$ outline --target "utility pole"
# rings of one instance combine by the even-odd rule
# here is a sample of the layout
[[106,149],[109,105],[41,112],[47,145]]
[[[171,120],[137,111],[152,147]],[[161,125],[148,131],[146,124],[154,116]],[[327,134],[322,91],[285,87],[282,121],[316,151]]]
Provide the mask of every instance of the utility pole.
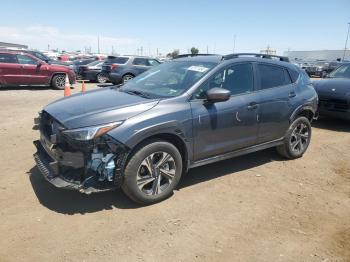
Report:
[[346,38],[344,50],[343,57],[342,61],[344,61],[346,52],[348,39],[349,35],[350,27],[350,23],[348,23],[348,27],[347,36]]
[[48,52],[50,49],[50,44],[48,44]]
[[206,48],[207,54],[209,54],[208,49],[208,44]]
[[157,53],[157,58],[159,55],[159,51],[157,47],[156,51]]
[[97,42],[98,46],[98,54],[100,54],[100,40],[98,35],[98,44]]
[[233,48],[233,54],[235,52],[236,40],[236,35],[234,35],[234,39]]
[[142,57],[143,55],[143,49],[142,45],[140,49],[141,55]]

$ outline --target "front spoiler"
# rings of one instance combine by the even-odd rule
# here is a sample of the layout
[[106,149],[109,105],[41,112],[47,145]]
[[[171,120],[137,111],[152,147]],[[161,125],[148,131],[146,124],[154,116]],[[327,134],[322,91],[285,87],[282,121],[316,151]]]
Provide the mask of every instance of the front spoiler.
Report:
[[83,180],[83,181],[72,179],[72,176],[68,177],[65,175],[60,173],[58,167],[59,163],[48,154],[39,140],[33,142],[37,150],[37,151],[33,156],[37,166],[39,170],[45,179],[57,188],[61,188],[80,191],[80,192],[88,194],[91,193],[112,190],[118,187],[112,183],[108,182],[104,182],[98,181],[98,177],[95,175],[90,176]]

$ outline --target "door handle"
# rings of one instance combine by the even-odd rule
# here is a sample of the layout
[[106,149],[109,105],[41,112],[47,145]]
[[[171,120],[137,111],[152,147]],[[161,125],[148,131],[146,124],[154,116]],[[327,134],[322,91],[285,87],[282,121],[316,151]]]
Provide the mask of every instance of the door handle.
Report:
[[250,102],[252,103],[248,104],[247,109],[249,110],[253,110],[258,108],[258,104],[255,102]]
[[293,91],[289,93],[289,98],[292,98],[296,96],[296,93]]

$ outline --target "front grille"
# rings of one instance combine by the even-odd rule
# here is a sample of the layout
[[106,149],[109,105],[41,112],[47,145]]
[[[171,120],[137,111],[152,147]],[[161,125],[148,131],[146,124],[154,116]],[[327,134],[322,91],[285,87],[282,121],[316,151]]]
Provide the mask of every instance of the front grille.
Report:
[[320,106],[328,110],[333,111],[345,111],[349,110],[350,106],[347,100],[341,99],[320,99]]

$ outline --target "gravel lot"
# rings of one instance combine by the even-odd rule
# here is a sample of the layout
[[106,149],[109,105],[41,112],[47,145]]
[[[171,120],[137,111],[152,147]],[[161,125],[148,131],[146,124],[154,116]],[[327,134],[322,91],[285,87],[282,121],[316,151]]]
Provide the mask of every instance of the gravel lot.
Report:
[[[119,191],[88,195],[57,189],[46,182],[39,173],[32,158],[34,147],[31,142],[38,137],[38,132],[32,130],[33,118],[44,105],[62,96],[64,92],[41,88],[0,90],[0,141],[1,155],[0,162],[2,169],[0,179],[0,261],[194,261],[350,261],[350,123],[326,119],[320,120],[314,123],[312,143],[303,158],[286,162],[271,149],[191,170],[182,180],[179,188],[171,198],[161,203],[150,206],[141,207],[131,202]],[[89,84],[88,89],[94,88]]]

